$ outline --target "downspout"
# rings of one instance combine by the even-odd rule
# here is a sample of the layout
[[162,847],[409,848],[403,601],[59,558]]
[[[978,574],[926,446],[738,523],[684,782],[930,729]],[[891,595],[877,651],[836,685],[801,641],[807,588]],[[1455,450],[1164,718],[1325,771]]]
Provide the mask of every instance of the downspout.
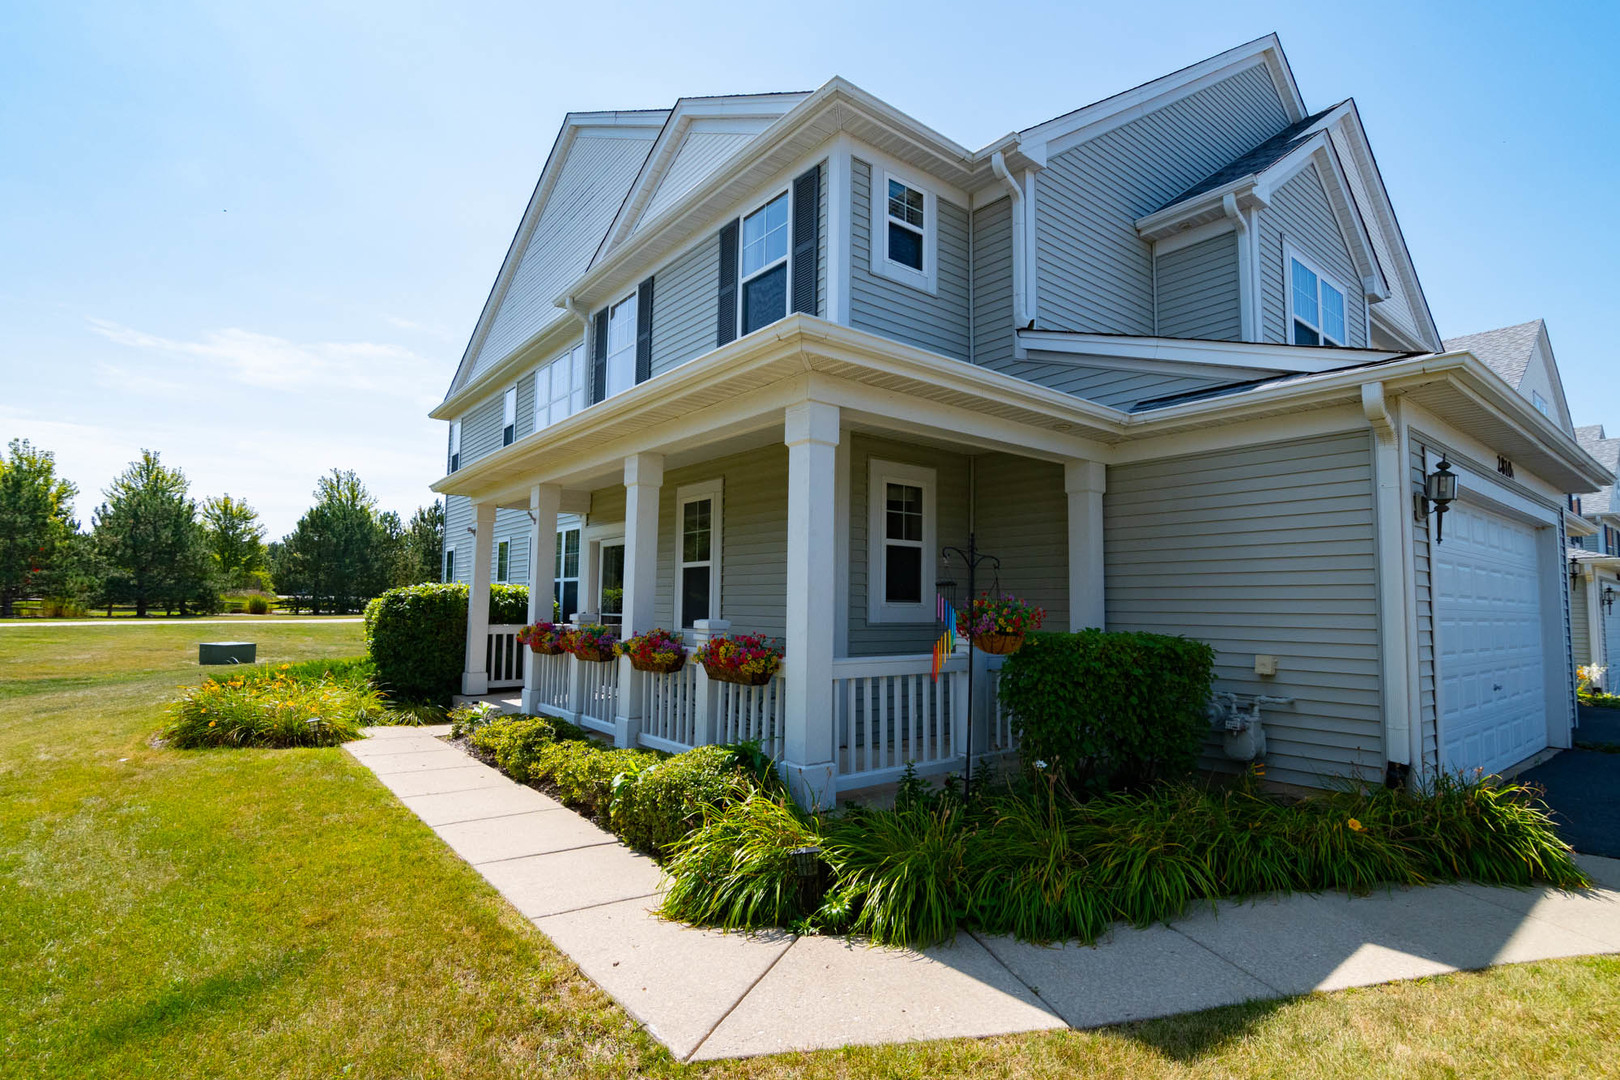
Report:
[[1404,787],[1412,778],[1413,747],[1417,734],[1410,710],[1411,655],[1406,616],[1407,583],[1405,569],[1403,513],[1407,513],[1399,434],[1391,403],[1386,400],[1383,382],[1370,382],[1361,386],[1362,408],[1374,437],[1373,458],[1378,596],[1377,616],[1380,642],[1386,766],[1385,784]]
[[1252,296],[1255,289],[1252,254],[1249,241],[1250,224],[1245,214],[1238,208],[1234,194],[1228,192],[1222,199],[1222,208],[1224,216],[1233,221],[1237,239],[1240,293],[1240,336],[1243,341],[1252,342],[1257,340],[1255,333]]
[[588,353],[590,348],[591,321],[589,313],[579,307],[573,296],[569,295],[564,298],[560,305],[570,314],[580,320],[583,328],[583,341]]
[[1024,194],[1020,185],[1007,168],[1002,151],[995,151],[990,158],[993,171],[1006,187],[1011,197],[1013,262],[1013,302],[1015,327],[1021,329],[1028,327],[1031,321],[1027,311],[1026,292],[1026,258]]

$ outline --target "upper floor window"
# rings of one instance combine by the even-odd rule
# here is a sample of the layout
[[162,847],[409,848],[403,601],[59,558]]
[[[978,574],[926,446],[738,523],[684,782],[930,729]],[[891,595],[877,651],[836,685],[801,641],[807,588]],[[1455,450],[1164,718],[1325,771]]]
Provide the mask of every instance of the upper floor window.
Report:
[[922,192],[908,186],[890,177],[888,184],[887,258],[919,272],[924,269],[925,198]]
[[894,173],[876,166],[872,173],[871,221],[871,272],[931,293],[937,289],[936,240],[937,199],[933,192],[911,177]]
[[1550,417],[1550,408],[1547,400],[1538,392],[1531,390],[1531,400],[1533,407],[1537,409],[1542,415]]
[[461,421],[451,421],[449,440],[449,472],[453,473],[459,469],[459,463],[461,448]]
[[605,398],[611,397],[635,386],[638,295],[632,292],[629,296],[612,306],[609,317],[606,358]]
[[935,520],[935,470],[928,468],[873,459],[870,464],[869,518],[868,617],[871,622],[926,622],[933,619]]
[[535,378],[534,429],[541,430],[584,408],[586,388],[586,350],[582,344],[536,371]]
[[515,440],[515,428],[517,409],[517,391],[514,386],[506,390],[503,396],[503,419],[502,442],[503,446],[511,445]]
[[787,315],[790,200],[789,192],[783,192],[758,209],[744,217],[742,222],[740,270],[742,334],[746,334],[780,319]]
[[1290,277],[1289,310],[1292,343],[1298,345],[1324,345],[1343,346],[1347,343],[1346,328],[1346,292],[1295,252],[1289,252],[1287,257]]

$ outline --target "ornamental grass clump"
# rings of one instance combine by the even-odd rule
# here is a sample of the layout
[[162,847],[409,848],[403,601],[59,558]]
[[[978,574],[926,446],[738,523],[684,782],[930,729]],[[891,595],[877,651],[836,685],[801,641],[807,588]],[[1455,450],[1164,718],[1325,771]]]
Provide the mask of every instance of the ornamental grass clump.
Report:
[[367,684],[354,685],[331,678],[301,679],[292,676],[289,665],[272,677],[236,676],[224,681],[211,678],[188,690],[168,708],[170,725],[163,736],[177,747],[185,749],[212,747],[270,747],[275,748],[332,746],[358,738],[360,727],[388,720],[382,697]]
[[822,844],[817,821],[801,813],[790,800],[778,794],[756,791],[723,810],[706,812],[704,825],[670,846],[665,868],[669,883],[658,910],[666,917],[696,925],[733,929],[785,927],[813,914],[805,910],[794,862],[794,851]]
[[694,654],[694,659],[704,666],[709,678],[719,681],[748,685],[765,685],[780,669],[784,655],[783,649],[772,640],[762,635],[734,635],[727,637],[716,637],[702,644]]

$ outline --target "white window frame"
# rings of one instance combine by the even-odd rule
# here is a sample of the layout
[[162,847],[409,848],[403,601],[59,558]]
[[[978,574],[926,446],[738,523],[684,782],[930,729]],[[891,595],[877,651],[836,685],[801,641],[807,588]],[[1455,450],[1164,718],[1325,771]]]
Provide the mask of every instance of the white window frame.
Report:
[[446,545],[443,555],[443,564],[441,568],[441,575],[444,583],[453,583],[456,579],[456,545]]
[[[937,472],[933,468],[871,458],[868,467],[868,623],[933,623],[936,617],[935,607],[937,552],[937,523],[936,506]],[[890,482],[919,487],[923,490],[923,523],[920,601],[914,604],[889,603],[886,599],[886,487]]]
[[[934,188],[918,180],[915,175],[874,164],[871,168],[872,183],[868,201],[870,205],[870,265],[873,273],[931,294],[938,294],[937,273],[938,196]],[[924,197],[923,252],[923,269],[919,271],[888,258],[888,189],[891,179],[921,193]]]
[[460,465],[462,421],[458,419],[450,422],[450,431],[449,472],[453,473],[459,470]]
[[534,431],[540,431],[581,411],[584,406],[585,382],[585,345],[581,343],[557,356],[534,372]]
[[[746,302],[746,284],[786,263],[783,312],[779,319],[791,314],[793,293],[793,268],[792,264],[794,207],[792,188],[791,183],[759,201],[737,217],[737,259],[736,326],[737,336],[745,334]],[[744,242],[744,224],[748,218],[758,213],[783,196],[787,197],[787,244],[784,254],[750,273],[743,273]]]
[[494,555],[494,564],[495,570],[494,581],[498,583],[507,583],[510,577],[511,557],[511,547],[510,538],[497,540]]
[[517,387],[513,386],[506,389],[503,394],[503,414],[502,447],[507,446],[516,441],[517,391]]
[[[721,604],[721,576],[722,572],[724,485],[723,477],[716,477],[709,480],[681,486],[677,489],[674,514],[675,576],[672,589],[674,629],[681,633],[685,626],[683,607],[684,569],[688,566],[708,565],[710,569],[709,619],[723,619]],[[688,564],[684,558],[684,508],[688,503],[711,500],[710,537],[710,558],[705,562],[699,561]]]
[[[583,528],[578,521],[558,522],[553,565],[553,584],[554,600],[558,607],[556,621],[565,622],[574,613],[564,609],[562,601],[565,584],[572,581],[575,585],[575,605],[579,604],[582,581],[586,558]],[[576,552],[576,573],[571,576],[566,575],[566,539],[569,532],[578,533],[580,537]],[[542,615],[542,621],[550,621],[551,615]]]
[[1551,418],[1550,404],[1546,398],[1541,395],[1537,390],[1531,389],[1531,401],[1534,408],[1544,416]]
[[[637,333],[639,306],[639,291],[634,290],[608,307],[607,353],[605,358],[604,401],[635,386]],[[615,387],[616,364],[620,366],[619,375],[628,372],[628,380],[621,386]],[[616,332],[620,342],[615,348]],[[627,359],[628,369],[622,367]],[[627,312],[623,317],[619,312]]]
[[[1296,320],[1292,274],[1292,262],[1297,261],[1316,276],[1318,281],[1317,297],[1318,307],[1318,317],[1314,323],[1301,317],[1298,320],[1317,333],[1323,346],[1344,348],[1349,347],[1350,325],[1350,293],[1336,276],[1324,272],[1319,264],[1289,243],[1285,243],[1283,249],[1283,286],[1286,299],[1285,344],[1294,345],[1293,325]],[[1322,317],[1321,286],[1324,282],[1338,292],[1343,300],[1345,325],[1343,341],[1334,341],[1321,328]]]

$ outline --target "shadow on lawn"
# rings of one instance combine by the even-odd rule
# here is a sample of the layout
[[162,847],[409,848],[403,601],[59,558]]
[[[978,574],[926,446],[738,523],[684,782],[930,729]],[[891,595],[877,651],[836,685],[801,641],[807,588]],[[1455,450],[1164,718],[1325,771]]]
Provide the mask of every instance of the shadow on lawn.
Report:
[[1289,997],[1252,1001],[1183,1015],[1126,1023],[1113,1028],[1119,1035],[1156,1051],[1165,1057],[1182,1064],[1194,1064],[1207,1057],[1219,1054],[1248,1037],[1253,1030],[1277,1012],[1298,999]]
[[259,963],[249,963],[205,977],[188,979],[173,984],[144,999],[132,1003],[104,1022],[87,1029],[87,1040],[115,1045],[162,1033],[171,1028],[192,1022],[199,1016],[220,1007],[235,1007],[243,1000],[307,969],[316,958],[317,950],[292,950]]

